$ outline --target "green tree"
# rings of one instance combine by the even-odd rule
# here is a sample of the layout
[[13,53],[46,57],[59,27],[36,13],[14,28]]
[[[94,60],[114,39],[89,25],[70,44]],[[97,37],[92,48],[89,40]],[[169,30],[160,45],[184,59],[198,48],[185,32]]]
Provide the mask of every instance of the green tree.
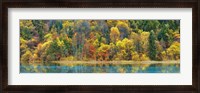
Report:
[[45,33],[44,32],[44,21],[42,20],[32,20],[32,22],[35,27],[35,29],[39,35],[39,40],[42,41],[43,41]]
[[149,41],[149,56],[151,60],[156,60],[156,50],[155,39],[154,32],[152,31],[150,32]]
[[168,32],[169,28],[169,25],[167,24],[163,24],[162,28],[161,26],[161,31],[159,32],[157,37],[160,42],[162,39],[163,39],[165,43],[167,49],[169,45],[168,46],[169,38]]
[[20,35],[23,39],[28,40],[29,40],[33,37],[34,33],[34,26],[31,20],[24,20],[20,21]]

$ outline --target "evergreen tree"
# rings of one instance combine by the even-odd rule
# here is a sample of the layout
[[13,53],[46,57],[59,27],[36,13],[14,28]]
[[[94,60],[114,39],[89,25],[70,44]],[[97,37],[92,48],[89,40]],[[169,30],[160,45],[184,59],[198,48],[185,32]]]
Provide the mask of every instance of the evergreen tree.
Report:
[[32,20],[33,25],[35,26],[35,29],[38,33],[40,42],[41,41],[43,41],[45,33],[44,34],[44,30],[43,25],[45,24],[43,20]]
[[156,58],[156,50],[155,39],[154,32],[152,31],[150,32],[149,41],[149,56],[151,60],[155,60]]
[[168,36],[169,32],[168,33],[169,29],[169,25],[167,24],[163,24],[163,27],[162,25],[161,30],[158,34],[157,38],[160,42],[162,38],[163,39],[167,48],[169,47],[169,34]]

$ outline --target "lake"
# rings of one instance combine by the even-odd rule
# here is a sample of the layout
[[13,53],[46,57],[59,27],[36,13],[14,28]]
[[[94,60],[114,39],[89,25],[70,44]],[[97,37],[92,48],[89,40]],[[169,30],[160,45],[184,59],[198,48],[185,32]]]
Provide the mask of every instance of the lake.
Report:
[[180,73],[180,64],[178,63],[159,63],[155,63],[153,64],[71,64],[67,65],[55,64],[41,64],[33,65],[21,64],[20,67],[20,73]]

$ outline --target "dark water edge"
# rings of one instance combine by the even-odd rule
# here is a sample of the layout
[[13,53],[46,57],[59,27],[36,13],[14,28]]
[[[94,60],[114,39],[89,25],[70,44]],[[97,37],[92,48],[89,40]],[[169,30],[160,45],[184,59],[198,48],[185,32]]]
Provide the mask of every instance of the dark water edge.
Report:
[[155,64],[116,64],[118,65],[110,64],[103,65],[98,64],[88,65],[79,64],[73,65],[69,65],[51,64],[39,64],[32,66],[34,65],[20,65],[20,73],[180,73],[180,64],[178,63],[173,63],[167,64],[157,63]]

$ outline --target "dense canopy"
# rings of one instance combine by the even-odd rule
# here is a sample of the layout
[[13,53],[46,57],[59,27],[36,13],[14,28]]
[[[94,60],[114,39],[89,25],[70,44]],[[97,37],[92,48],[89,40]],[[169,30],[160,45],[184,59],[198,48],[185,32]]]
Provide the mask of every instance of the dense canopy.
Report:
[[180,60],[180,20],[20,20],[20,58],[21,62],[31,63],[38,62],[47,62],[59,60],[72,61],[148,61],[155,60],[153,61],[174,60]]

